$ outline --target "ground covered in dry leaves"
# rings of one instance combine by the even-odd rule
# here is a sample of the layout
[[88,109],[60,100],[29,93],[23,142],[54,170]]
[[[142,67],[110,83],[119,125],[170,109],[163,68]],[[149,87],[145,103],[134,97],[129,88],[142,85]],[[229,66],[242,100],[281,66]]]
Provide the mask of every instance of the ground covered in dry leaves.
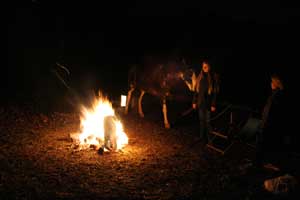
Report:
[[[68,134],[79,131],[79,113],[60,113],[42,114],[23,107],[10,106],[0,108],[0,173],[0,199],[200,199],[266,199],[291,198],[291,194],[284,196],[273,195],[263,189],[263,180],[288,172],[299,177],[295,160],[292,168],[287,171],[274,172],[270,171],[253,171],[248,168],[251,158],[251,150],[243,149],[243,145],[236,145],[224,156],[202,145],[199,141],[191,126],[179,126],[167,130],[154,120],[141,119],[134,115],[124,116],[120,111],[119,115],[129,138],[129,145],[117,153],[111,153],[105,152],[102,156],[92,149],[78,151]],[[296,191],[292,195],[299,195]]]

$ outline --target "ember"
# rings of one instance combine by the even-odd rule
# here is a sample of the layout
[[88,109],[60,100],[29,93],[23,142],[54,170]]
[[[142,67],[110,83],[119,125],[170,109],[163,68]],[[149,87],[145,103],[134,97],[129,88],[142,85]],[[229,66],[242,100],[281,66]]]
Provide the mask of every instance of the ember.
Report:
[[92,147],[96,149],[102,148],[103,150],[107,150],[114,151],[119,150],[125,146],[128,142],[128,137],[124,132],[122,123],[116,118],[114,110],[111,103],[108,99],[99,95],[95,100],[91,109],[89,109],[83,106],[81,110],[82,114],[81,116],[80,133],[72,134],[71,138],[77,142],[78,142],[80,149],[86,149]]

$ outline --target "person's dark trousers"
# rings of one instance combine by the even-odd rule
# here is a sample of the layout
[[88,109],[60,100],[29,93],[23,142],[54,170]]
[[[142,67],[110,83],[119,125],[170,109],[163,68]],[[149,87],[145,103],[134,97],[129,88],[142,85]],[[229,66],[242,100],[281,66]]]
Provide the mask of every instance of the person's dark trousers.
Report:
[[263,132],[262,130],[258,130],[258,132],[256,134],[256,153],[255,164],[257,167],[261,167],[263,163],[264,158],[265,154],[264,156],[264,149],[263,147],[264,143],[264,139]]
[[209,123],[210,117],[210,111],[209,111],[206,109],[200,109],[198,110],[199,114],[200,128],[200,139],[206,144],[208,143],[209,139],[209,135],[210,127]]

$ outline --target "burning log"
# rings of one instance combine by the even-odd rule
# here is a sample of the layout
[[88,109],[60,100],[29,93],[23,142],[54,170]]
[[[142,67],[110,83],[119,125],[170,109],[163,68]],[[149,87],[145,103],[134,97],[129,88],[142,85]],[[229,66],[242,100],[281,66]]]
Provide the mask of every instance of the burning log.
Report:
[[116,117],[114,116],[108,116],[104,118],[104,147],[111,151],[116,151],[117,149],[117,135],[116,131],[117,131],[115,123],[116,119]]

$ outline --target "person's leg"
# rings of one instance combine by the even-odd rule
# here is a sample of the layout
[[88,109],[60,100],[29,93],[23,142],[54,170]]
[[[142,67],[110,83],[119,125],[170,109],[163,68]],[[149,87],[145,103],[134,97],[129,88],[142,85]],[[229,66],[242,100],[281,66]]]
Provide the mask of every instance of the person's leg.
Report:
[[256,135],[256,157],[255,164],[257,167],[261,167],[263,163],[264,156],[263,145],[263,131],[261,130],[259,130]]
[[210,111],[207,111],[206,114],[206,123],[207,131],[206,132],[208,141],[209,143],[211,139],[210,135],[211,130],[212,132],[212,128],[210,124],[210,118],[211,114]]
[[207,123],[208,125],[208,118],[207,120],[208,114],[206,113],[208,113],[206,109],[199,109],[199,113],[200,129],[200,139],[203,140],[204,143],[207,143],[208,141],[208,128]]

